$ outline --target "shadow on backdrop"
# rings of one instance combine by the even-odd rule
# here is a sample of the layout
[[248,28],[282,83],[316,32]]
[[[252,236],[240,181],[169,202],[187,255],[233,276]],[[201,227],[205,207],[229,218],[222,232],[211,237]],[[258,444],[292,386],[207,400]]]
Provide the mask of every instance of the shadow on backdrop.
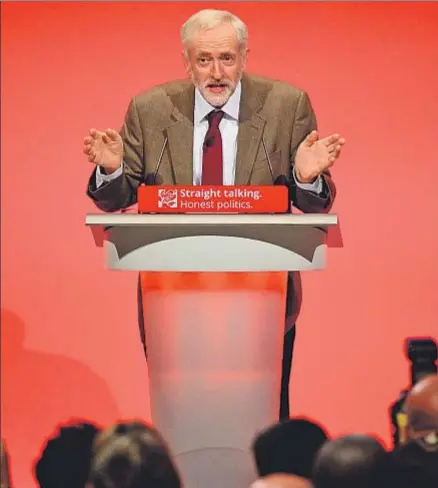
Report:
[[1,432],[7,443],[11,460],[12,476],[16,486],[36,487],[32,472],[32,466],[38,457],[45,438],[59,424],[74,418],[79,418],[102,424],[112,423],[119,419],[118,407],[105,381],[85,365],[73,359],[54,354],[25,349],[25,324],[19,316],[10,310],[1,309]]

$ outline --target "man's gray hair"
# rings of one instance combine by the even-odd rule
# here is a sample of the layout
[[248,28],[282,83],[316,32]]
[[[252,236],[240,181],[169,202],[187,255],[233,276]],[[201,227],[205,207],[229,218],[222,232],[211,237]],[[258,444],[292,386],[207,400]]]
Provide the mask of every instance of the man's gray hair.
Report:
[[234,27],[241,49],[245,49],[248,37],[248,29],[244,22],[239,18],[230,12],[224,10],[204,9],[191,16],[183,25],[181,29],[181,41],[186,52],[194,34],[200,30],[210,29],[228,22]]

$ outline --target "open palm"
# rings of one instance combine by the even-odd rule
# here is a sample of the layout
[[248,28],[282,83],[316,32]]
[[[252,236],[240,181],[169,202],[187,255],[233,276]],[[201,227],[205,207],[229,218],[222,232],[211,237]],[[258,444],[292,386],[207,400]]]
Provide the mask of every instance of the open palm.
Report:
[[299,146],[295,158],[295,171],[299,180],[304,183],[313,181],[324,171],[331,167],[339,155],[342,147],[345,141],[339,134],[334,134],[322,139],[318,139],[318,135],[316,131],[312,131]]
[[84,147],[83,152],[87,155],[90,162],[103,167],[106,171],[111,172],[120,167],[123,156],[123,142],[121,137],[114,129],[108,129],[104,132],[91,129],[90,131],[90,135],[84,139]]

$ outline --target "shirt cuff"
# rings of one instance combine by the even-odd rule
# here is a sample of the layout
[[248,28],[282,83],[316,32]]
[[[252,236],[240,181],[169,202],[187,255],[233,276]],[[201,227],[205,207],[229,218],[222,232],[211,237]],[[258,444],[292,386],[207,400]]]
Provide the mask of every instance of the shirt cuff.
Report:
[[323,192],[323,182],[322,177],[320,174],[317,179],[317,180],[312,183],[300,183],[297,178],[295,172],[295,168],[293,168],[293,177],[297,186],[298,187],[304,190],[313,192],[319,195]]
[[101,172],[100,166],[97,166],[96,175],[96,188],[98,188],[104,184],[104,183],[109,182],[117,178],[122,175],[123,171],[123,161],[121,165],[115,172],[114,172],[108,175]]

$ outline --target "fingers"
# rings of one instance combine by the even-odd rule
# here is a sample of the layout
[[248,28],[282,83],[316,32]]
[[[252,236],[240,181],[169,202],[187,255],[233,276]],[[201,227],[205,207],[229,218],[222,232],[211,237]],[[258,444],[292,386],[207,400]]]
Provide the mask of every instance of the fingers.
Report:
[[88,161],[90,162],[94,162],[96,157],[96,152],[91,145],[85,145],[83,149],[84,155],[85,153],[88,157]]
[[318,139],[318,134],[316,130],[314,130],[310,133],[309,133],[305,140],[305,144],[309,147],[313,145]]
[[336,158],[338,157],[340,153],[342,148],[342,144],[338,144],[337,146],[333,146],[331,150],[330,148],[329,151],[330,156],[334,156]]
[[97,155],[96,149],[98,149],[97,145],[99,141],[103,141],[106,144],[112,141],[116,141],[120,137],[118,133],[113,129],[109,128],[104,131],[99,131],[94,128],[90,128],[89,135],[84,138],[84,142],[83,153],[87,155],[90,162],[94,163],[96,159]]
[[342,147],[345,143],[345,139],[339,139],[339,140],[335,142],[332,144],[327,145],[327,150],[330,152],[334,152],[338,147]]
[[117,132],[112,129],[108,129],[107,129],[104,134],[103,132],[102,139],[105,143],[108,143],[112,141],[116,141],[118,137],[118,136]]
[[339,156],[342,148],[342,144],[337,144],[339,145],[335,146],[332,152],[329,152],[328,159],[328,163],[327,168],[331,167]]
[[[330,168],[339,157],[343,146],[345,143],[345,139],[339,137],[335,137],[338,135],[332,135],[325,139],[323,143],[325,144],[327,153],[327,158],[325,161],[324,166],[326,169]],[[335,142],[327,144],[327,140],[332,140],[335,139]],[[322,142],[321,140],[318,142]]]
[[92,153],[93,152],[94,152],[93,146],[90,144],[84,144],[83,152],[88,155]]
[[329,146],[335,144],[339,141],[340,137],[340,134],[336,133],[334,133],[324,138],[323,140],[326,146]]
[[118,139],[119,133],[112,129],[107,129],[106,132],[107,137],[111,140],[116,141]]
[[95,140],[93,136],[88,136],[84,138],[84,145],[83,152],[88,155],[89,153],[90,155],[93,150],[93,148],[95,141]]
[[[96,140],[102,137],[106,132],[100,131],[94,128],[91,128],[89,132],[90,136],[95,140]],[[110,130],[109,128],[108,130]]]
[[334,133],[320,140],[330,149],[328,150],[332,149],[337,145],[344,145],[346,141],[338,133]]
[[323,143],[326,145],[330,158],[335,158],[339,157],[340,152],[342,148],[346,141],[338,134],[336,133],[331,135],[324,139],[323,138]]
[[93,144],[94,141],[98,141],[100,138],[105,144],[111,141],[115,141],[118,139],[119,135],[114,129],[108,128],[105,132],[96,130],[97,129],[92,128],[89,132],[90,135],[84,138],[84,144]]
[[95,141],[99,139],[102,135],[102,132],[98,131],[95,129],[90,129],[89,133],[91,138]]
[[84,138],[84,142],[83,153],[87,155],[89,162],[94,163],[97,155],[94,146],[97,141],[102,137],[103,133],[93,128],[89,132],[90,135]]

